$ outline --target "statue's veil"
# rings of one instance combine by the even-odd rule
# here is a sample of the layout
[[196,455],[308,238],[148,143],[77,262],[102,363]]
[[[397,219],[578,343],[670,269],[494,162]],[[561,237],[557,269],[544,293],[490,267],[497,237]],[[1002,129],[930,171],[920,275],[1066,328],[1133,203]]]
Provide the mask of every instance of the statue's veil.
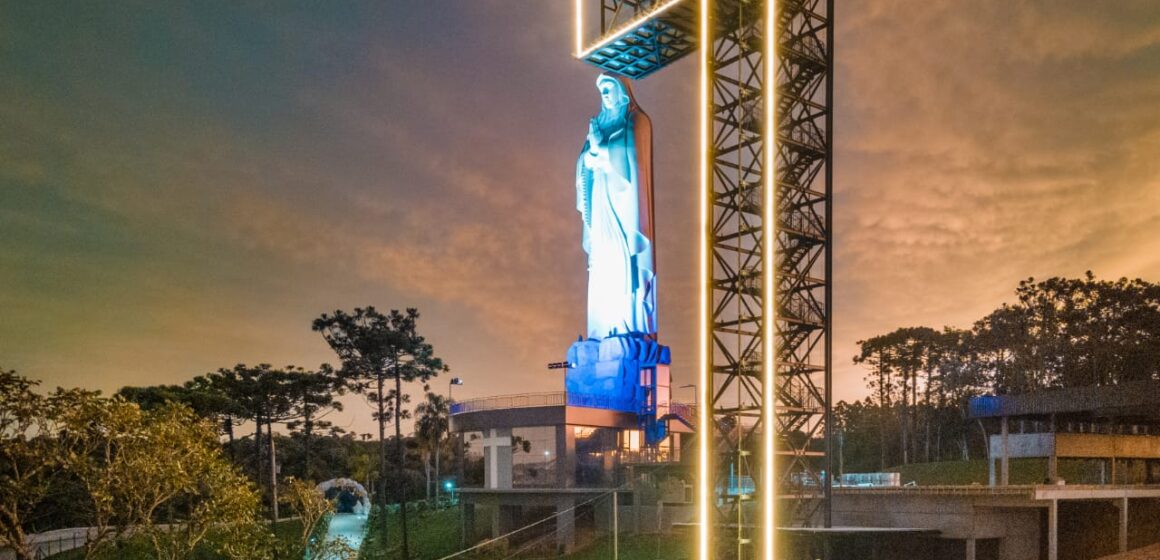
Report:
[[622,128],[625,124],[626,115],[634,110],[639,110],[634,97],[630,83],[626,78],[605,73],[601,73],[596,80],[597,90],[605,81],[615,84],[622,100],[616,107],[611,109],[607,108],[601,103],[599,112],[597,116],[597,122],[601,129],[606,133]]
[[653,247],[655,243],[652,153],[653,144],[651,119],[638,105],[628,78],[603,72],[596,80],[597,88],[606,80],[616,83],[624,101],[612,109],[607,109],[601,103],[596,122],[607,139],[612,131],[624,129],[631,134],[637,162],[637,177],[640,233],[646,241],[647,254],[639,261],[643,268],[640,280],[649,324],[646,328],[645,334],[654,341],[657,337],[656,314],[656,265]]

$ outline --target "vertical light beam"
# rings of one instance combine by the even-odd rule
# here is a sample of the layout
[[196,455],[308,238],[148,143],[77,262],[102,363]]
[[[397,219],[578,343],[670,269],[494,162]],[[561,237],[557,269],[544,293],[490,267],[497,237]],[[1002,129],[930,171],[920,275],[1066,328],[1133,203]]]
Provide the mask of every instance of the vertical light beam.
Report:
[[764,136],[763,143],[764,155],[763,172],[764,178],[763,261],[764,298],[763,305],[763,353],[762,406],[763,428],[762,495],[762,557],[766,560],[773,560],[775,548],[775,504],[776,500],[775,471],[776,414],[775,405],[777,396],[775,362],[776,314],[775,252],[777,243],[776,172],[775,166],[776,150],[776,53],[777,39],[775,35],[776,0],[766,0],[765,29],[765,51],[763,55],[763,87],[765,94]]
[[579,57],[583,49],[583,0],[575,0],[574,4],[575,16],[575,46],[574,55]]
[[710,368],[711,352],[710,341],[712,325],[709,310],[712,299],[712,288],[709,275],[710,231],[712,220],[710,200],[710,182],[711,152],[710,141],[712,100],[709,87],[710,58],[713,50],[710,33],[710,0],[700,0],[699,21],[700,74],[699,79],[700,172],[699,183],[700,194],[701,232],[699,261],[700,265],[700,354],[698,393],[698,476],[697,509],[698,528],[697,535],[697,559],[702,560],[711,560],[710,549],[712,494],[713,473],[710,461],[710,446],[715,440],[715,431],[712,420],[713,403],[711,390],[713,381]]

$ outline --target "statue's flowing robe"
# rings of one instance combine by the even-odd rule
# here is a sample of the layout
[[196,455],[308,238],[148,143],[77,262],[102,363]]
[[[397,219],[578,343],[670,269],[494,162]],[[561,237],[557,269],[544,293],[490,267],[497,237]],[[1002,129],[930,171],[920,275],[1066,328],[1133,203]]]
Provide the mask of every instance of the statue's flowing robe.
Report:
[[608,171],[587,167],[584,156],[591,148],[586,141],[577,164],[577,208],[583,217],[583,246],[588,255],[588,338],[601,339],[614,334],[637,334],[656,339],[656,279],[654,257],[654,211],[652,177],[652,132],[650,119],[637,105],[626,80],[618,78],[630,100],[623,118],[601,125],[602,147],[608,151],[612,167]]

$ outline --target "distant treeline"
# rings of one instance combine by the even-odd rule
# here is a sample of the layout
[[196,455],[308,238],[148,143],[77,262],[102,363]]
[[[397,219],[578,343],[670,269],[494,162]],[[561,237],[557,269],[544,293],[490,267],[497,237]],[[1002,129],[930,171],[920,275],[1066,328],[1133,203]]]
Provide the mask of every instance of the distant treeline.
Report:
[[834,413],[847,472],[877,470],[897,464],[978,457],[985,453],[982,424],[970,422],[967,413],[968,398],[984,394],[1027,393],[1051,388],[1117,384],[1135,380],[1160,379],[1160,285],[1138,279],[1098,280],[1089,272],[1081,279],[1022,280],[1016,290],[1017,303],[1002,305],[966,329],[954,328],[905,327],[858,342],[861,351],[852,359],[865,367],[869,397],[856,403],[839,402]]

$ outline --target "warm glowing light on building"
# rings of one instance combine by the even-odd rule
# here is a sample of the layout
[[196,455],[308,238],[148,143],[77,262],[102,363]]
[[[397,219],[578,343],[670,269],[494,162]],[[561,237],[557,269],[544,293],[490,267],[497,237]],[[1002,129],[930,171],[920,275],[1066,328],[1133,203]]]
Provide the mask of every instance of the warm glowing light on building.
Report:
[[598,42],[585,49],[582,45],[581,30],[582,10],[581,6],[582,0],[576,0],[577,40],[577,47],[576,58],[583,58],[595,51],[609,44],[622,38],[645,21],[656,17],[685,0],[670,0],[647,12],[643,12],[614,31],[608,31],[606,36]]

